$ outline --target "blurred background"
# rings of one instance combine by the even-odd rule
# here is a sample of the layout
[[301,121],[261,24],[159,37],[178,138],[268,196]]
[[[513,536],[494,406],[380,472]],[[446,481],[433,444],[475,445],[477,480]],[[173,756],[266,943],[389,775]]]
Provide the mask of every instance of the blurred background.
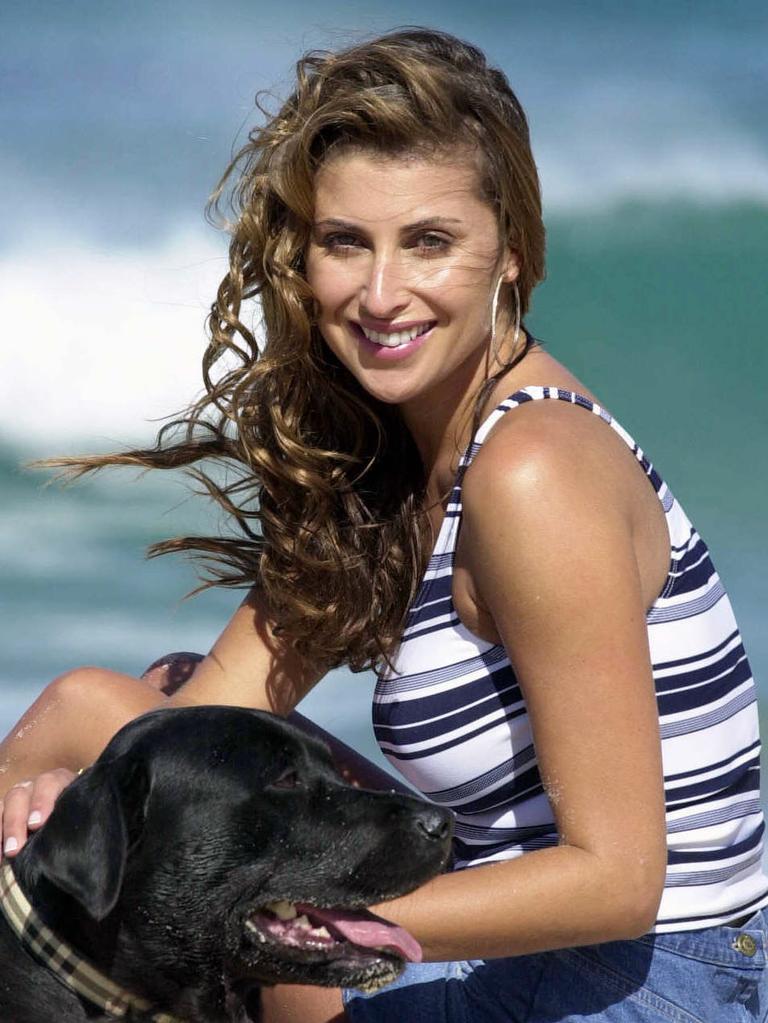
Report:
[[[196,579],[182,560],[143,561],[143,549],[150,541],[191,529],[217,529],[216,516],[177,479],[114,472],[71,489],[42,488],[43,476],[19,467],[34,455],[96,451],[153,439],[157,421],[199,393],[204,317],[225,266],[226,239],[204,223],[202,206],[254,118],[254,95],[263,88],[282,98],[290,88],[293,63],[305,49],[336,47],[409,22],[445,29],[478,44],[505,70],[527,111],[540,168],[549,236],[549,277],[536,293],[529,325],[588,384],[645,449],[711,547],[737,613],[762,697],[768,699],[767,412],[768,234],[768,9],[762,0],[620,0],[540,0],[536,3],[372,2],[221,0],[91,0],[4,0],[0,14],[0,488],[0,727],[4,733],[48,679],[79,664],[97,664],[135,673],[167,650],[207,650],[241,596],[217,590],[184,602]],[[371,677],[338,671],[307,699],[304,710],[369,753]]]

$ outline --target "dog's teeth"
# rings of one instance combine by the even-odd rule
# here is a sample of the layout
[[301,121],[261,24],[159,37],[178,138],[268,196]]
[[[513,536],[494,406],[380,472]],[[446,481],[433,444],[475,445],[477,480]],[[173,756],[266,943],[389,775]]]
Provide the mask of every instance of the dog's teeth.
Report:
[[247,930],[253,933],[258,940],[262,943],[266,943],[266,939],[264,935],[251,920],[247,920],[245,924]]
[[309,920],[305,914],[295,919],[295,924],[303,929],[312,930],[312,926]]
[[264,907],[274,914],[281,920],[286,921],[295,919],[298,914],[294,904],[286,900],[279,900],[268,904]]
[[325,926],[321,926],[313,929],[311,932],[312,936],[327,939],[331,937],[331,934]]

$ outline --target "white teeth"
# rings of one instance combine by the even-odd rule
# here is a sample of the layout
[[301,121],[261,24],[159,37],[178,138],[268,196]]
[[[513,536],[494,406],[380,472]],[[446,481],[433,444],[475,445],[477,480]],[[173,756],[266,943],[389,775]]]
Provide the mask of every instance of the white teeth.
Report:
[[296,918],[295,924],[303,929],[312,930],[312,926],[309,920],[305,914],[301,916]]
[[274,914],[281,920],[285,921],[295,919],[298,915],[295,905],[286,900],[279,900],[268,904],[264,907]]
[[253,922],[249,920],[247,920],[245,925],[248,930],[253,933],[260,942],[265,943],[266,939],[265,935],[261,932]]
[[429,325],[425,324],[398,332],[382,333],[368,329],[361,324],[360,326],[367,339],[380,345],[392,348],[398,347],[412,340],[429,329]]
[[330,933],[325,926],[320,926],[322,927],[315,928],[311,930],[312,936],[327,939],[331,937]]

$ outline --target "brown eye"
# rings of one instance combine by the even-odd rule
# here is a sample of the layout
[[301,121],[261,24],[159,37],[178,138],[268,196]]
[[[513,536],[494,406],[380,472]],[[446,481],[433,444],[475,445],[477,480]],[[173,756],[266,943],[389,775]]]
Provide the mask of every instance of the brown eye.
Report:
[[449,238],[435,232],[425,232],[413,239],[412,247],[424,255],[436,255],[444,253],[450,248],[451,242]]
[[442,236],[433,233],[429,233],[422,236],[420,243],[423,248],[440,248],[446,246],[448,243],[447,239]]
[[360,240],[353,234],[339,232],[325,236],[322,243],[328,250],[344,250],[354,248],[360,244]]

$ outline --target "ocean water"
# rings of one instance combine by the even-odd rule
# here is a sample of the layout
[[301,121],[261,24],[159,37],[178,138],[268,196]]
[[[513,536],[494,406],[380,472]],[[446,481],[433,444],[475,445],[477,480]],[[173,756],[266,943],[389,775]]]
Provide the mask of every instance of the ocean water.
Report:
[[[146,563],[142,551],[153,540],[193,529],[219,528],[214,512],[175,478],[114,472],[71,488],[42,487],[43,477],[20,466],[38,454],[101,450],[152,437],[159,417],[175,412],[199,392],[204,315],[226,265],[225,239],[203,223],[202,208],[239,135],[253,119],[252,99],[259,88],[283,95],[299,53],[413,21],[447,29],[479,43],[505,69],[528,111],[542,179],[549,236],[548,278],[536,294],[529,325],[554,354],[574,369],[643,446],[709,543],[739,618],[762,699],[768,701],[766,413],[768,292],[768,126],[764,117],[767,78],[768,15],[764,4],[544,2],[529,10],[478,4],[369,5],[285,3],[267,13],[258,3],[68,4],[11,1],[0,12],[0,179],[0,493],[0,728],[7,729],[48,680],[77,664],[99,664],[134,673],[167,650],[207,650],[241,597],[227,590],[181,599],[196,583],[191,565],[167,558]],[[338,671],[322,682],[308,699],[307,712],[368,752],[371,677]]]

